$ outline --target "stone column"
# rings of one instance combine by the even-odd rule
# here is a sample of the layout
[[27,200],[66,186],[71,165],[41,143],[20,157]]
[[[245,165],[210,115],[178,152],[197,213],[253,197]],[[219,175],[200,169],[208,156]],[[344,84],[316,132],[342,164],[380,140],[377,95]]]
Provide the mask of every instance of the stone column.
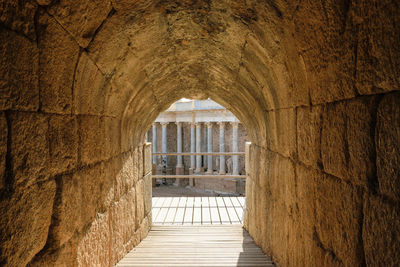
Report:
[[[231,122],[232,128],[232,152],[238,152],[238,127],[239,123],[237,122]],[[232,158],[232,173],[233,175],[237,175],[239,174],[238,167],[238,155],[233,155]]]
[[[201,152],[201,123],[197,122],[199,123],[196,123],[196,152],[199,153]],[[200,173],[202,170],[202,157],[201,155],[197,155],[196,158],[196,168],[195,173]]]
[[[195,152],[195,124],[193,123],[191,123],[191,141],[190,152],[193,153]],[[190,156],[191,162],[189,172],[191,174],[193,174],[195,167],[195,156],[193,155]]]
[[[177,152],[180,153],[182,152],[182,123],[180,122],[176,122],[177,128]],[[179,175],[183,175],[184,173],[184,169],[182,157],[183,156],[179,155],[177,157],[176,174]]]
[[[208,122],[207,125],[207,152],[209,153],[213,152],[213,147],[212,130],[212,122]],[[212,157],[213,156],[209,155],[207,157],[207,172],[208,174],[212,174],[213,172],[213,166]]]
[[[156,153],[157,151],[157,124],[155,123],[153,123],[152,128],[152,149],[153,153]],[[153,156],[153,164],[157,164],[157,156]]]
[[[208,144],[207,146],[208,142],[207,143],[208,136],[207,127],[204,127],[203,136],[203,152],[206,152],[208,149]],[[204,169],[208,167],[207,164],[208,166],[207,160],[207,156],[202,155],[204,156],[202,156],[203,165],[203,169]]]
[[[167,151],[167,128],[168,122],[163,122],[161,123],[162,127],[162,153],[166,153]],[[163,156],[162,157],[162,165],[166,167],[167,165],[167,156],[165,155]]]
[[[224,139],[224,133],[225,135],[224,128],[224,122],[218,122],[218,123],[220,127],[220,131],[219,142],[220,152],[225,152]],[[225,157],[226,156],[222,155],[220,157],[220,167],[219,174],[224,175],[222,174],[226,174],[225,163]]]

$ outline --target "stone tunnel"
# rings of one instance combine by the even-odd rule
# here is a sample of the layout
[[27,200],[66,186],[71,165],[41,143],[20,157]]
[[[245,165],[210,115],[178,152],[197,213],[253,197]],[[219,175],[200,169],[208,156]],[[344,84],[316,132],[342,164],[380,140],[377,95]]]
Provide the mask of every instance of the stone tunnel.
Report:
[[242,122],[252,143],[248,148],[249,170],[246,186],[247,210],[245,227],[263,251],[281,266],[398,266],[400,262],[400,48],[400,3],[395,0],[286,1],[282,0],[184,0],[180,1],[132,0],[3,0],[0,7],[0,266],[112,266],[145,237],[151,226],[149,183],[151,176],[146,158],[151,157],[149,144],[144,143],[145,134],[159,113],[180,98],[203,99],[211,98],[227,108]]

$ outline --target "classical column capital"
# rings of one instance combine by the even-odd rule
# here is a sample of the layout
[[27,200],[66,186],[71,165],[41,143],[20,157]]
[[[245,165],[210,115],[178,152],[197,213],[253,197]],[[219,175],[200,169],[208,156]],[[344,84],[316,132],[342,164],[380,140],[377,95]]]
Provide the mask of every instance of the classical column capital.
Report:
[[213,124],[212,122],[206,122],[205,124],[208,128],[212,128]]
[[195,126],[201,126],[202,124],[202,122],[195,122],[195,124],[194,122]]
[[220,121],[222,122],[217,122],[217,124],[221,127],[219,128],[224,128],[225,124],[225,122]]
[[239,126],[239,122],[231,122],[229,123],[233,126],[231,127],[238,127]]
[[182,122],[177,121],[174,123],[178,126],[181,126],[182,124]]
[[190,126],[191,128],[195,128],[196,125],[195,122],[190,122]]
[[169,123],[170,122],[160,122],[160,123],[162,127],[166,127]]

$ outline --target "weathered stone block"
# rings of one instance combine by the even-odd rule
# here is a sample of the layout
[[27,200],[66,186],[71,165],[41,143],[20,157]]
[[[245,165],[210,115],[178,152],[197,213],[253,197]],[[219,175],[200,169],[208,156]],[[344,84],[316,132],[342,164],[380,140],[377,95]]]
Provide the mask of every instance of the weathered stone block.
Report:
[[152,177],[151,173],[149,173],[143,178],[144,182],[144,202],[145,216],[147,216],[149,214],[151,214],[152,206]]
[[340,178],[351,181],[357,184],[366,185],[373,175],[374,171],[374,164],[372,160],[374,153],[374,141],[371,133],[374,126],[373,120],[376,104],[374,98],[369,97],[367,98],[361,98],[326,106],[323,116],[323,122],[321,142],[321,152],[324,171]]
[[18,33],[26,36],[33,41],[36,37],[35,32],[35,16],[38,6],[35,0],[28,0],[26,1],[2,1],[0,16],[0,23],[6,27]]
[[109,86],[105,77],[98,68],[89,57],[86,53],[82,53],[79,59],[79,61],[76,69],[74,85],[74,106],[73,110],[75,114],[98,115],[102,115],[104,112],[105,99],[107,94],[107,92],[111,91]]
[[10,115],[12,139],[11,142],[11,154],[13,170],[15,177],[15,183],[20,186],[28,186],[40,180],[44,180],[48,175],[49,149],[47,137],[48,135],[48,119],[45,115],[30,113],[11,113]]
[[1,191],[5,184],[4,178],[5,178],[6,165],[7,145],[8,131],[8,127],[6,119],[4,112],[0,112],[0,129],[2,129],[0,132],[0,189]]
[[107,17],[111,10],[111,5],[110,1],[78,1],[62,0],[49,8],[48,12],[69,32],[73,35],[81,47],[87,47],[99,27]]
[[140,226],[140,238],[141,242],[144,238],[146,238],[151,227],[151,222],[148,217],[145,217],[143,220],[141,225]]
[[362,237],[364,246],[365,258],[367,266],[397,266],[400,261],[400,256],[398,252],[400,251],[400,208],[393,203],[387,202],[382,199],[381,198],[369,195],[365,195],[364,208],[364,216],[362,233]]
[[81,215],[82,225],[85,226],[91,222],[92,222],[95,216],[96,212],[102,212],[109,209],[109,197],[111,193],[113,184],[112,178],[106,175],[107,173],[104,168],[105,164],[101,163],[102,164],[97,164],[89,168],[85,168],[74,174],[78,177],[72,179],[78,179],[82,194],[81,197]]
[[322,174],[316,181],[315,192],[315,217],[316,223],[315,227],[316,231],[314,235],[318,243],[326,250],[330,250],[346,266],[360,266],[363,260],[362,241],[360,236],[362,213],[362,193],[360,189],[347,184],[336,178]]
[[39,107],[38,67],[39,58],[36,43],[30,41],[25,37],[18,35],[14,32],[1,28],[0,31],[0,40],[5,40],[0,43],[0,110],[11,109],[19,110],[36,111]]
[[111,213],[112,214],[111,223],[112,231],[112,235],[113,245],[112,243],[113,253],[112,251],[113,262],[116,262],[124,256],[125,250],[125,245],[130,241],[133,236],[135,232],[135,219],[136,203],[135,190],[133,187],[130,191],[121,198],[113,205]]
[[61,247],[65,243],[73,236],[75,232],[80,232],[83,228],[83,222],[80,214],[88,212],[82,202],[82,198],[83,194],[91,194],[91,192],[82,192],[82,183],[84,182],[79,175],[66,175],[58,178],[57,182],[59,189],[56,194],[52,217],[54,218],[53,223],[50,228],[49,237],[53,246]]
[[80,149],[81,156],[81,164],[89,164],[97,162],[104,159],[104,146],[105,142],[104,131],[104,118],[93,116],[78,116],[81,151]]
[[0,202],[0,209],[3,213],[0,217],[0,227],[2,230],[0,233],[0,248],[2,252],[0,256],[0,262],[7,266],[25,266],[33,257],[37,253],[43,248],[46,242],[51,221],[52,211],[56,187],[54,180],[33,184],[28,188],[17,191],[6,199]]
[[78,266],[111,266],[111,253],[110,255],[112,243],[110,242],[111,238],[111,231],[109,222],[110,216],[108,212],[100,214],[99,212],[96,216],[95,220],[91,224],[90,228],[85,232],[83,238],[79,242],[77,250],[77,260]]
[[115,199],[117,200],[124,195],[134,186],[135,182],[135,178],[134,165],[131,152],[129,152],[120,156],[119,155],[120,161],[119,169],[116,170],[116,176],[114,182],[115,195]]
[[45,13],[40,16],[38,24],[40,33],[38,42],[39,48],[39,67],[40,71],[39,76],[40,94],[41,108],[43,111],[63,114],[70,114],[72,109],[72,90],[74,74],[78,59],[79,53],[79,47],[75,40],[51,17]]
[[377,173],[379,185],[379,191],[384,194],[400,202],[400,129],[400,93],[386,95],[382,100],[379,105],[377,116],[376,133],[375,139],[376,145],[376,155]]
[[139,146],[138,146],[136,150],[138,155],[137,165],[138,171],[138,177],[139,179],[143,177],[144,169],[144,159],[143,146],[141,145]]
[[378,1],[368,2],[362,1],[355,4],[354,8],[355,16],[358,21],[357,30],[357,57],[355,73],[356,87],[359,94],[376,94],[400,89],[400,72],[399,68],[400,64],[400,50],[399,46],[393,44],[399,43],[400,29],[396,26],[400,21],[397,10],[399,5],[394,1]]
[[120,147],[121,147],[120,143],[121,139],[121,125],[120,127],[121,122],[119,118],[108,117],[104,117],[105,129],[105,158],[107,158],[118,155],[121,151]]
[[78,123],[76,118],[72,116],[59,116],[55,115],[50,117],[49,122],[49,149],[50,163],[51,173],[55,174],[63,172],[71,169],[77,166],[78,154]]
[[144,148],[143,154],[144,152],[143,161],[144,161],[143,166],[144,166],[143,170],[143,174],[144,176],[152,172],[152,147],[151,143],[145,143]]
[[313,169],[304,166],[299,164],[296,167],[296,188],[298,211],[299,216],[298,220],[299,230],[311,239],[314,230],[315,222],[315,205],[316,189],[317,179],[321,179],[321,173]]
[[39,252],[27,266],[31,267],[58,266],[77,266],[77,239],[72,239],[61,247],[56,250],[50,249],[45,249]]
[[303,107],[297,109],[297,149],[299,160],[310,166],[317,167],[321,163],[321,159],[320,152],[321,147],[320,140],[321,142],[322,115],[322,106],[313,106],[311,107]]
[[135,218],[136,222],[136,229],[140,229],[139,228],[145,216],[144,203],[145,194],[144,181],[145,180],[141,179],[136,183],[136,188],[135,186],[136,192],[136,202],[135,200],[136,206],[136,214]]
[[287,157],[294,156],[296,153],[296,114],[295,109],[281,109],[279,110],[271,111],[267,113],[266,119],[267,131],[267,144],[268,148],[283,155]]
[[374,159],[375,157],[375,145],[373,135],[375,125],[376,107],[377,105],[375,97],[362,97],[348,102],[346,107],[347,121],[346,130],[345,134],[348,147],[348,178],[359,184],[369,183],[374,178],[376,170]]

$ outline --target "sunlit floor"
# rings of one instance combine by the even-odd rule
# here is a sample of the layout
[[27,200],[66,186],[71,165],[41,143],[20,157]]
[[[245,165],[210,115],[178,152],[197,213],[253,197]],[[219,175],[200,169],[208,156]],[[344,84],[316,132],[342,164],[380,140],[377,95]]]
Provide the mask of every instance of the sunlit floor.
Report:
[[129,252],[116,266],[120,267],[171,266],[177,267],[202,266],[276,266],[271,261],[254,242],[250,235],[242,228],[243,218],[243,212],[245,208],[245,197],[220,197],[208,196],[194,197],[182,196],[180,197],[153,197],[153,207],[152,211],[153,225],[147,237],[136,247]]
[[151,266],[163,267],[172,266],[176,267],[183,266],[187,267],[200,266],[246,266],[250,267],[261,266],[274,266],[273,262],[269,259],[255,243],[248,233],[239,224],[233,225],[222,225],[217,225],[153,225],[149,235],[136,247],[129,252],[117,265],[118,267]]
[[207,196],[205,197],[153,197],[153,206],[152,211],[153,225],[208,225],[213,224],[217,225],[226,224],[243,224],[243,211],[245,207],[245,197],[215,197]]

